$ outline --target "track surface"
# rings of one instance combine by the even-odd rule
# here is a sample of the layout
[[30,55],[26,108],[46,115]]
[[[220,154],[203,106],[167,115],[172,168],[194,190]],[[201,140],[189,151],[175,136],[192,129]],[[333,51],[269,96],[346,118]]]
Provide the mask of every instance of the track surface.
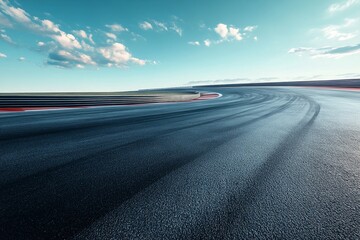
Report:
[[360,239],[360,92],[330,90],[324,89],[267,87],[245,88],[207,88],[199,90],[215,91],[224,94],[222,98],[187,103],[147,105],[0,114],[0,239],[158,239],[338,239]]

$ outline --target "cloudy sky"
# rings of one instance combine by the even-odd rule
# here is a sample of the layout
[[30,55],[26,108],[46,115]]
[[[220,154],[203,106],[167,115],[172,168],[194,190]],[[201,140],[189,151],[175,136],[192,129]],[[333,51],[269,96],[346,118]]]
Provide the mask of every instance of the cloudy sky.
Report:
[[51,1],[37,0],[0,0],[0,92],[49,91],[115,91],[178,86],[192,84],[299,80],[316,79],[336,79],[360,77],[360,0],[324,0],[320,1],[308,0],[254,0],[250,1],[240,0],[199,0],[195,1],[185,0],[55,0]]

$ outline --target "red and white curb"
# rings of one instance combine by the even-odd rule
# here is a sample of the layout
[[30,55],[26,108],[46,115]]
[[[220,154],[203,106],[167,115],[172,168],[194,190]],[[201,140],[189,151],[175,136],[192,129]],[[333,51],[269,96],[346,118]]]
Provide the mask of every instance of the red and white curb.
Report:
[[197,98],[191,101],[197,101],[206,100],[218,98],[223,96],[221,95],[223,94],[217,93],[211,92],[213,93],[201,93],[199,98]]

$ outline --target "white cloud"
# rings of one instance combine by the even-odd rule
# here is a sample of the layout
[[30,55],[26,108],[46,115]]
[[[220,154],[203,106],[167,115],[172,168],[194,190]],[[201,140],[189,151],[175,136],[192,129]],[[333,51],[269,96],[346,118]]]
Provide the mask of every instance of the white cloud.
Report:
[[119,43],[114,43],[110,46],[101,48],[98,51],[107,62],[106,63],[107,66],[112,66],[121,67],[125,65],[129,62],[131,62],[140,65],[145,65],[147,61],[142,59],[136,58],[131,55],[123,44]]
[[0,3],[0,7],[6,15],[10,16],[12,18],[16,21],[22,23],[30,23],[31,21],[29,14],[22,9],[20,8],[16,8],[12,6],[9,6],[5,1],[1,0]]
[[88,65],[96,65],[96,64],[89,55],[88,55],[81,53],[77,55],[74,55],[74,54],[64,50],[60,50],[58,53],[60,57],[61,56],[67,59]]
[[242,40],[242,37],[239,31],[241,31],[237,28],[231,27],[230,26],[228,36],[232,37],[236,40],[238,41]]
[[302,53],[311,53],[311,52],[315,53],[316,49],[317,48],[302,47],[298,47],[300,48],[292,48],[287,52],[291,54],[296,54],[300,56],[302,56]]
[[233,26],[228,27],[226,24],[220,23],[219,23],[214,30],[223,40],[235,40],[239,41],[242,40],[242,36],[240,32],[240,29]]
[[75,48],[80,49],[81,47],[81,45],[75,37],[71,34],[66,34],[66,33],[61,31],[59,35],[52,35],[51,37],[59,43],[62,47],[71,49]]
[[76,30],[72,32],[79,37],[86,39],[88,38],[87,33],[83,30]]
[[42,32],[49,33],[57,33],[61,32],[61,31],[58,26],[59,25],[57,25],[51,21],[47,19],[40,21],[42,26],[37,26],[37,28],[39,28]]
[[37,43],[37,46],[41,47],[45,45],[45,43],[40,41]]
[[128,29],[123,27],[122,25],[118,24],[113,24],[109,25],[104,25],[111,30],[111,31],[116,32],[128,31]]
[[252,32],[257,29],[257,26],[248,26],[244,28],[244,31],[251,32]]
[[214,30],[215,30],[215,32],[219,34],[221,38],[227,38],[229,30],[228,29],[226,24],[220,23],[219,23]]
[[144,30],[149,30],[153,29],[153,28],[152,24],[146,21],[145,21],[141,23],[140,22],[139,27]]
[[15,44],[13,40],[12,41],[11,37],[4,33],[0,33],[0,40],[2,40],[6,42],[11,44]]
[[19,59],[17,60],[21,61],[21,62],[26,60],[25,57],[19,57]]
[[183,30],[178,26],[174,23],[173,24],[170,28],[170,29],[174,31],[180,36],[182,36],[182,34]]
[[34,18],[37,22],[24,23],[24,27],[30,28],[28,29],[35,32],[33,33],[39,33],[43,35],[51,38],[61,45],[62,47],[71,49],[75,48],[80,49],[81,45],[74,35],[70,34],[67,33],[61,30],[60,29],[58,25],[51,21],[46,19],[45,20],[41,20],[35,17]]
[[94,45],[95,45],[95,43],[93,39],[93,35],[91,34],[89,34],[89,38],[88,38],[90,42]]
[[335,26],[329,26],[322,29],[324,36],[328,39],[335,39],[341,41],[347,40],[355,37],[357,35],[353,33],[348,33],[340,32],[338,28]]
[[347,56],[356,54],[360,54],[360,44],[356,44],[358,45],[352,45],[337,47],[329,47],[313,48],[307,47],[293,48],[288,51],[288,53],[295,54],[299,56],[303,56],[301,55],[306,54],[314,58],[324,57],[327,58],[341,58]]
[[204,40],[204,45],[208,47],[211,45],[211,41],[209,39],[205,39],[207,40]]
[[110,62],[108,63],[123,64],[127,62],[131,59],[131,54],[127,51],[125,46],[123,44],[119,43],[114,43],[114,44],[108,47],[100,48],[99,51],[102,56]]
[[326,39],[334,39],[339,41],[343,41],[351,39],[357,36],[357,31],[351,31],[347,30],[356,22],[357,22],[357,19],[345,19],[345,20],[344,24],[340,25],[331,25],[324,27],[321,31]]
[[82,49],[85,51],[94,51],[94,47],[88,44],[83,40],[81,42]]
[[3,53],[0,53],[0,59],[3,58],[7,58],[7,55]]
[[335,3],[330,5],[328,9],[328,12],[333,13],[340,12],[345,10],[357,4],[359,4],[360,1],[358,0],[346,0],[346,1],[339,3]]
[[198,41],[191,41],[189,42],[188,43],[188,44],[198,46],[200,46],[200,42]]
[[116,41],[117,37],[114,33],[105,33],[106,36],[111,39]]
[[[256,30],[257,26],[249,26],[245,27],[244,31],[248,32],[247,33],[243,32],[244,33],[241,33],[240,28],[237,27],[232,25],[227,26],[229,25],[222,23],[218,23],[214,29],[208,29],[211,31],[213,30],[215,33],[219,35],[220,39],[216,40],[211,40],[207,39],[204,41],[204,45],[209,47],[210,45],[214,44],[218,44],[226,42],[235,41],[241,41],[245,37],[249,38],[251,35],[250,33]],[[258,40],[257,36],[256,36],[252,38],[256,41]],[[189,44],[196,45],[194,42],[188,42]],[[202,27],[206,27],[205,25]]]
[[82,53],[80,53],[79,56],[78,60],[80,61],[78,62],[81,62],[87,65],[96,65],[96,64],[89,55]]
[[157,26],[160,31],[168,31],[168,28],[165,23],[156,21],[155,20],[153,21],[156,26]]
[[144,30],[153,30],[157,32],[162,32],[167,31],[165,32],[173,31],[179,35],[180,36],[182,36],[183,32],[183,30],[182,28],[178,26],[176,21],[182,21],[181,19],[175,16],[173,16],[174,21],[173,21],[169,23],[162,22],[155,20],[151,20],[152,23],[145,21],[139,24],[139,27]]
[[135,63],[142,66],[146,64],[146,61],[144,60],[132,57],[130,60],[131,60],[131,62]]

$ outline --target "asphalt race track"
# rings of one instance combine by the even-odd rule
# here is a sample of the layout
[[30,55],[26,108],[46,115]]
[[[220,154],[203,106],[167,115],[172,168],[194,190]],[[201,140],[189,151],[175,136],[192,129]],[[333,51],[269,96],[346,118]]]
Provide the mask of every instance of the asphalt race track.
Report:
[[360,239],[360,91],[352,91],[312,88],[286,87],[251,87],[215,88],[197,89],[201,90],[222,93],[222,98],[181,103],[102,107],[94,108],[0,113],[0,239],[226,239]]

